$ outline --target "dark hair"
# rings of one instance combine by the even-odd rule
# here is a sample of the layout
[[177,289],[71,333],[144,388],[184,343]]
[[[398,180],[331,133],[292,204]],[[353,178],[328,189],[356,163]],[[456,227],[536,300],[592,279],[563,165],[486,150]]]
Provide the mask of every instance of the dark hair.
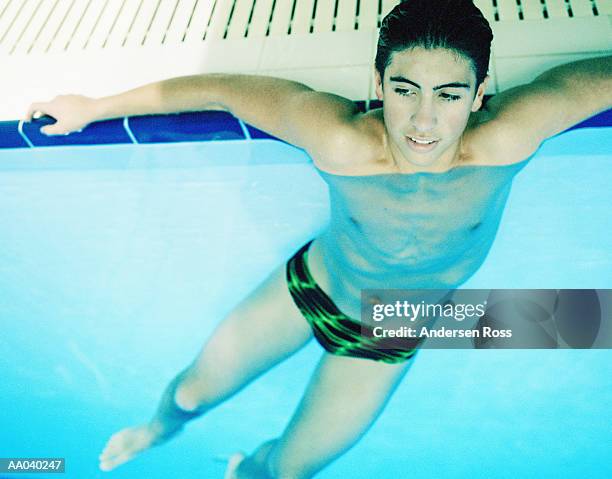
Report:
[[404,0],[393,9],[383,20],[379,36],[375,65],[382,77],[394,52],[416,47],[428,49],[441,48],[449,49],[465,56],[472,61],[478,87],[487,75],[491,45],[493,35],[489,23],[471,0]]

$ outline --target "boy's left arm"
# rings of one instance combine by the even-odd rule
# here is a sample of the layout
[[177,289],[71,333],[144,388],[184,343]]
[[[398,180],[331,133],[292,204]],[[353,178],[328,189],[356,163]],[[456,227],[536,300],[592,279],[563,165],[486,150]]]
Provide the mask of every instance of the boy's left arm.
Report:
[[481,144],[485,144],[497,161],[508,163],[521,161],[535,152],[544,140],[561,132],[587,118],[612,107],[612,55],[582,60],[558,66],[542,74],[530,83],[512,88],[496,95],[489,100],[484,108],[484,114],[487,119],[479,128],[478,136],[482,138]]

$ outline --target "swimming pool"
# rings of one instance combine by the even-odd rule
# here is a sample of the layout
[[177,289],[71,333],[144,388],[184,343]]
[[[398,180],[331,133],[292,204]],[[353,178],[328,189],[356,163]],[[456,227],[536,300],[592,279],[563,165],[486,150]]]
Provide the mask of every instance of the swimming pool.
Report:
[[[225,464],[217,459],[239,449],[249,450],[282,431],[322,350],[314,342],[201,420],[191,423],[181,437],[106,475],[97,469],[97,457],[109,435],[125,426],[148,420],[166,383],[193,358],[219,318],[258,283],[267,272],[326,224],[327,190],[304,153],[285,144],[267,139],[205,142],[129,144],[0,150],[0,292],[0,343],[1,399],[0,456],[67,457],[66,477],[164,478],[221,477]],[[612,473],[609,460],[612,387],[612,352],[607,350],[572,351],[453,351],[423,350],[379,421],[357,446],[322,473],[320,478],[426,478],[609,477]],[[575,129],[548,141],[515,180],[501,226],[487,261],[465,287],[483,288],[612,288],[612,232],[610,212],[612,201],[612,127]]]

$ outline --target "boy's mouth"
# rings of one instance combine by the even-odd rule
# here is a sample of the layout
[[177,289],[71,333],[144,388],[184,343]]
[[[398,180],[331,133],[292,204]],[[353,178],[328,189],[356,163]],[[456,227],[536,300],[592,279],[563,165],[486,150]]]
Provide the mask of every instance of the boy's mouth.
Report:
[[409,136],[407,134],[407,138],[408,138],[414,142],[420,144],[428,144],[433,143],[437,141],[436,139],[424,138]]
[[427,138],[422,138],[414,137],[406,135],[407,142],[412,148],[419,151],[423,151],[431,149],[438,143],[439,139]]

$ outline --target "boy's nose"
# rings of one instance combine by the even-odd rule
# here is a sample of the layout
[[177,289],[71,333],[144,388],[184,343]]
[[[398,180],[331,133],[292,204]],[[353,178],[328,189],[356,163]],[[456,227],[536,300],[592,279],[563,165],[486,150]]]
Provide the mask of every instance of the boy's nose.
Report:
[[412,117],[412,124],[415,129],[415,133],[421,133],[424,135],[431,131],[435,126],[436,122],[435,113],[432,105],[424,104],[424,102],[421,102],[414,113]]

